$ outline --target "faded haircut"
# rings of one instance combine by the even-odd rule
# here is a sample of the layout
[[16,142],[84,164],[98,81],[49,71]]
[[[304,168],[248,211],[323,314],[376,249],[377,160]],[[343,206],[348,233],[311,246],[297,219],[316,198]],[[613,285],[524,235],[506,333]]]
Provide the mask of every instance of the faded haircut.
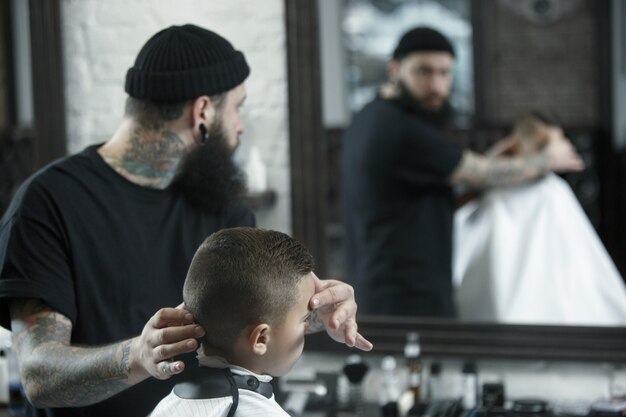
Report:
[[[126,102],[124,115],[127,117],[132,117],[137,119],[146,121],[169,122],[176,120],[183,114],[184,106],[191,101],[173,102],[159,102],[141,99],[139,99],[128,95]],[[226,93],[209,96],[215,107],[217,112],[221,110],[225,101]]]
[[197,321],[206,329],[206,334],[201,341],[207,345],[229,353],[242,330],[247,326],[265,323],[276,326],[283,322],[287,313],[298,300],[298,285],[304,276],[313,271],[313,258],[304,245],[284,233],[256,228],[232,228],[222,230],[211,235],[201,245],[194,256],[185,281],[183,291],[184,302]]

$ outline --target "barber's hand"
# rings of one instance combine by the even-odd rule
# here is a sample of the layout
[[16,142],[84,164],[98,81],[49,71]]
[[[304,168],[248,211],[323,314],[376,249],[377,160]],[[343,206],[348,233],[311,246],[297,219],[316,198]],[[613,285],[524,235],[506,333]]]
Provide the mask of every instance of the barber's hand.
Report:
[[184,303],[175,308],[163,308],[150,318],[140,335],[132,340],[130,358],[131,374],[136,372],[139,377],[146,377],[151,376],[161,380],[170,378],[173,374],[178,374],[184,370],[184,361],[173,361],[174,357],[185,353],[192,352],[198,348],[197,338],[201,337],[206,333],[202,327],[194,323],[194,318],[185,308]]
[[[330,337],[336,341],[366,351],[372,350],[373,345],[358,332],[358,328],[355,317],[357,309],[356,303],[354,299],[354,290],[350,285],[336,280],[321,280],[315,276],[315,293],[310,301],[310,307],[315,310],[318,318]],[[314,325],[312,330],[322,330],[315,327]]]
[[507,137],[500,139],[485,152],[485,156],[490,158],[494,157],[509,156],[513,156],[521,154],[521,143],[519,138],[515,136],[507,136]]
[[579,171],[583,170],[585,166],[582,159],[572,144],[563,134],[561,130],[557,128],[553,128],[549,133],[548,140],[548,144],[544,151],[548,158],[549,167],[552,171],[559,172],[564,172]]
[[382,85],[379,90],[379,94],[381,98],[386,99],[391,99],[397,97],[400,93],[397,82],[388,81]]

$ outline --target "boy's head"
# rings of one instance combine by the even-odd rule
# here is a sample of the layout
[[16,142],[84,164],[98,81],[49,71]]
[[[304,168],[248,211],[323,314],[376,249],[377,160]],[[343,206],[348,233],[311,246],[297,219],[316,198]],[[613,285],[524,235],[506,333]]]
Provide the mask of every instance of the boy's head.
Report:
[[531,154],[539,152],[547,145],[551,137],[556,136],[563,136],[562,130],[553,122],[545,116],[536,112],[529,112],[517,118],[513,128],[513,136],[519,138],[521,149],[519,150],[521,154]]
[[287,372],[299,357],[302,351],[309,312],[308,303],[314,292],[313,258],[305,247],[294,239],[283,233],[255,228],[231,228],[217,232],[208,237],[198,249],[193,259],[184,285],[183,294],[185,304],[197,320],[207,331],[202,341],[204,352],[220,354],[234,364],[245,367],[255,372],[278,376]]

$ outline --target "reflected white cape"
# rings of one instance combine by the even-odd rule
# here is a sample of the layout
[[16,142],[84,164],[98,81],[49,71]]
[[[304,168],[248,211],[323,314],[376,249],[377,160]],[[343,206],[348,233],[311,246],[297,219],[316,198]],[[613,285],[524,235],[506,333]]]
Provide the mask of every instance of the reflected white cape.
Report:
[[569,186],[558,176],[550,174],[540,180],[510,188],[491,190],[478,200],[465,205],[455,213],[454,254],[453,270],[460,316],[463,320],[517,323],[608,325],[626,325],[626,290],[623,280]]

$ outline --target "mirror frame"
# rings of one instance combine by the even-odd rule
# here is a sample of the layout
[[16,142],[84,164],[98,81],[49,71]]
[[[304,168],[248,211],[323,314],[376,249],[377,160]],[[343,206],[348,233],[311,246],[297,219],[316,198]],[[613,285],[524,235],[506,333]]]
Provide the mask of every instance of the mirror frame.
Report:
[[[402,353],[406,332],[419,331],[424,355],[433,356],[509,359],[556,360],[626,363],[626,327],[589,327],[468,323],[446,320],[388,317],[362,317],[358,318],[360,331],[373,342],[377,352]],[[285,10],[287,48],[289,117],[293,235],[308,247],[316,259],[316,270],[322,272],[327,269],[323,236],[326,216],[324,203],[326,171],[321,112],[318,1],[302,1],[284,0]],[[325,334],[308,336],[307,345],[308,351],[349,352],[348,348],[332,341]],[[602,97],[600,107],[605,115],[610,97]],[[603,27],[600,36],[610,40],[610,27]],[[609,49],[601,53],[601,61],[610,60]]]

